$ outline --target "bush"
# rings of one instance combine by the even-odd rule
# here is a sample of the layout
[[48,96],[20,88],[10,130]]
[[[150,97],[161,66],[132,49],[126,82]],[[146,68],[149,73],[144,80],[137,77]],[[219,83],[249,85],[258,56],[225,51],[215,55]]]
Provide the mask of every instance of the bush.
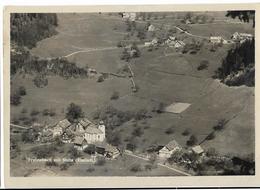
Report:
[[66,170],[69,168],[70,164],[68,163],[63,163],[60,165],[60,169],[61,171]]
[[200,62],[200,64],[197,68],[197,70],[203,70],[207,68],[208,68],[209,62],[206,60],[204,60]]
[[119,98],[119,92],[115,91],[114,91],[110,98],[111,100],[115,100]]
[[19,94],[22,96],[26,95],[26,90],[24,86],[20,86],[18,90]]
[[130,171],[134,172],[138,172],[142,171],[142,168],[140,164],[134,164],[130,169]]
[[33,109],[30,114],[31,116],[35,116],[39,114],[41,112],[37,111],[39,110]]
[[12,106],[13,105],[16,106],[20,104],[21,102],[21,98],[20,94],[16,92],[14,93],[11,92],[10,102]]
[[186,143],[188,146],[192,146],[196,144],[198,140],[197,139],[194,135],[191,135],[189,139]]
[[26,108],[23,108],[21,111],[21,113],[27,113],[28,112]]
[[210,133],[206,138],[206,140],[211,140],[215,138],[215,136],[214,132]]
[[217,131],[222,130],[223,130],[226,123],[226,120],[224,119],[222,119],[218,121],[217,125],[216,125],[212,128]]
[[33,80],[34,83],[36,87],[41,88],[42,88],[48,85],[48,80],[45,76],[41,75],[37,75]]
[[144,133],[142,128],[139,127],[135,129],[134,130],[132,133],[133,136],[135,136],[139,137],[143,135],[143,133]]
[[97,80],[98,83],[99,81],[99,83],[104,81],[104,76],[102,75],[100,75]]
[[71,122],[80,118],[83,117],[84,114],[80,106],[73,103],[71,103],[68,107],[67,109],[66,118]]
[[147,171],[151,171],[153,167],[152,164],[146,164],[145,167],[146,172]]
[[93,167],[89,167],[86,171],[91,173],[91,172],[95,171],[95,168]]
[[173,127],[169,127],[169,128],[165,130],[165,133],[169,135],[169,134],[173,134],[174,132],[174,131]]
[[191,132],[187,129],[185,129],[182,134],[184,136],[188,136],[190,133]]

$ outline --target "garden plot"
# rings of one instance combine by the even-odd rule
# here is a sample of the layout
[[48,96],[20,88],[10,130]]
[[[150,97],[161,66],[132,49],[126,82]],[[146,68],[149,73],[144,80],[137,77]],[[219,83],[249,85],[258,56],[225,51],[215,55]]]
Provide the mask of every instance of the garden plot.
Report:
[[174,103],[166,107],[164,111],[167,112],[168,112],[172,113],[177,114],[181,113],[187,109],[191,104],[187,103]]

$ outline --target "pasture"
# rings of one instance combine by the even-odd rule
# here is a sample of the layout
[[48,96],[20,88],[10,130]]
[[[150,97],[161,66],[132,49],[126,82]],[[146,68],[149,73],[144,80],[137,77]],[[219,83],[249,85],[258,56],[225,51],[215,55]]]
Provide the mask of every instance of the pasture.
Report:
[[[39,117],[39,122],[53,122],[63,118],[68,104],[73,102],[81,106],[86,115],[90,117],[95,110],[110,105],[120,110],[127,111],[136,111],[143,109],[152,110],[155,105],[162,103],[167,106],[174,102],[185,102],[191,104],[189,108],[180,114],[162,113],[156,114],[139,124],[144,130],[143,136],[136,138],[139,142],[138,150],[144,150],[153,144],[163,145],[174,139],[185,148],[189,135],[195,135],[200,143],[211,132],[214,125],[221,119],[230,119],[225,129],[217,134],[214,140],[206,141],[201,146],[207,149],[213,147],[219,152],[224,154],[228,153],[241,155],[254,152],[254,100],[254,87],[228,87],[213,79],[214,71],[220,66],[221,62],[230,46],[226,45],[220,47],[214,52],[209,51],[209,44],[205,44],[196,54],[183,54],[174,50],[168,55],[165,47],[161,47],[157,50],[149,51],[145,48],[141,48],[141,57],[130,61],[134,75],[134,79],[139,89],[135,94],[131,90],[131,81],[127,78],[110,77],[100,84],[93,79],[70,79],[66,80],[55,76],[48,77],[49,82],[48,86],[41,88],[34,87],[31,76],[22,77],[18,75],[13,80],[13,87],[24,85],[27,91],[27,95],[23,97],[21,105],[11,109],[11,118],[19,117],[23,108],[30,110],[35,109],[42,110],[46,108],[52,108],[56,110],[57,115],[51,118]],[[121,49],[97,50],[106,47],[116,47],[117,42],[122,39],[126,31],[126,25],[121,19],[117,19],[101,14],[71,14],[58,14],[59,25],[57,29],[58,34],[39,42],[36,48],[30,50],[34,55],[45,57],[53,57],[64,56],[74,52],[96,47],[96,51],[77,53],[67,58],[81,67],[87,66],[101,72],[117,72],[125,63],[120,59]],[[229,24],[221,23],[206,25],[191,25],[189,31],[193,34],[209,37],[211,35],[220,35],[228,39],[235,31],[252,33],[252,24]],[[134,128],[133,123],[130,121],[117,128],[123,140],[129,138]],[[202,60],[210,61],[207,69],[199,71],[197,68]],[[78,175],[87,175],[84,168],[73,166]],[[119,91],[120,97],[116,100],[110,100],[111,95],[114,91]],[[164,133],[169,127],[173,127],[175,133],[169,134]],[[103,172],[103,169],[97,168],[95,172],[88,175],[97,175]],[[188,136],[181,135],[186,128],[191,132]],[[156,23],[165,21],[157,19]],[[156,170],[159,175],[164,173]],[[106,167],[112,168],[112,163]],[[125,175],[129,174],[124,169]],[[115,172],[115,175],[123,174]]]

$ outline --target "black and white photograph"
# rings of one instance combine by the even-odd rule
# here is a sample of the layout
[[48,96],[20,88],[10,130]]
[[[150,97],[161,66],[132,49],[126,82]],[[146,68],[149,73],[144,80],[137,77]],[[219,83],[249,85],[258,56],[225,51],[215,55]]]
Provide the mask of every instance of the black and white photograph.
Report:
[[9,126],[5,126],[9,131],[10,177],[104,177],[108,176],[159,177],[220,176],[255,176],[255,30],[257,23],[255,19],[255,10],[189,11],[143,11],[105,12],[56,12],[10,12],[10,117]]

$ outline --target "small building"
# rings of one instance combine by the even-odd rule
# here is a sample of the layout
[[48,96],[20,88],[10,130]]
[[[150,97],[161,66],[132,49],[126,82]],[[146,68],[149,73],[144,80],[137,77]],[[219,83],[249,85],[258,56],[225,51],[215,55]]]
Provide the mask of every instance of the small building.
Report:
[[134,12],[127,12],[123,13],[123,19],[126,20],[135,21],[136,19],[136,13]]
[[211,36],[210,38],[210,42],[214,44],[218,44],[223,42],[223,38],[220,36]]
[[174,46],[176,49],[181,48],[185,46],[185,43],[182,41],[177,40],[176,42],[175,40],[175,45]]
[[87,142],[91,143],[96,142],[101,142],[105,140],[105,126],[103,121],[100,121],[97,127],[96,125],[92,123],[88,124],[86,128],[85,127],[84,137],[87,141]]
[[66,130],[66,132],[65,130],[61,136],[61,139],[63,143],[71,143],[72,136],[73,136],[71,131],[70,130]]
[[151,41],[152,45],[157,45],[158,44],[158,40],[159,39],[155,38]]
[[149,47],[153,45],[152,44],[151,42],[145,42],[144,45],[145,47]]
[[74,148],[76,148],[76,149],[81,151],[85,149],[87,146],[88,148],[88,143],[85,139],[84,137],[76,136],[73,143],[74,143]]
[[155,26],[151,24],[152,25],[149,25],[147,30],[149,31],[147,32],[154,32],[155,30]]
[[203,155],[204,153],[204,151],[200,145],[198,145],[193,147],[192,146],[192,150],[195,154],[199,155]]
[[117,158],[120,154],[120,152],[118,148],[109,144],[104,144],[102,145],[97,145],[96,148],[96,153],[109,159],[113,159]]
[[71,125],[71,123],[66,119],[59,121],[56,126],[52,129],[53,131],[53,137],[62,135],[63,131]]
[[245,33],[241,33],[235,32],[231,37],[232,40],[245,40],[243,39],[252,40],[253,39],[253,35],[251,34]]
[[172,154],[176,151],[181,149],[181,146],[174,140],[171,141],[160,150],[159,151],[159,157],[162,158],[170,158]]
[[118,157],[120,154],[120,152],[118,148],[114,146],[110,145],[107,145],[105,151],[106,149],[106,157],[110,159],[114,159]]
[[191,24],[191,22],[188,18],[185,22],[187,24]]

